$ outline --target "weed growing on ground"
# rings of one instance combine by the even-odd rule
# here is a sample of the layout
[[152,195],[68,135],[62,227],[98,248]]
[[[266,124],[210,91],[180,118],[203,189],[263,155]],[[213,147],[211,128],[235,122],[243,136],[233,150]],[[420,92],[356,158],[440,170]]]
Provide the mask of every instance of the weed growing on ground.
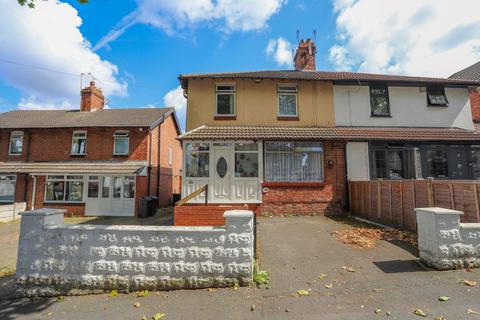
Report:
[[268,286],[270,282],[269,274],[267,271],[259,269],[258,262],[259,261],[255,260],[253,262],[253,283],[259,288],[263,286],[263,285]]

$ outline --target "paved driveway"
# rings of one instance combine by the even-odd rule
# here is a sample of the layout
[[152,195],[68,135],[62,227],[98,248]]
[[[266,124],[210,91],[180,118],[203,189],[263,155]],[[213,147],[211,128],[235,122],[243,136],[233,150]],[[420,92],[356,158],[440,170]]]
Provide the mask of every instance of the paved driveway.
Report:
[[[407,319],[420,319],[412,313],[417,307],[425,311],[429,320],[443,314],[447,319],[480,319],[478,314],[466,314],[469,308],[480,312],[480,284],[474,287],[468,287],[458,281],[465,279],[480,281],[480,272],[453,271],[441,272],[428,270],[417,263],[411,248],[383,241],[374,249],[355,249],[339,242],[329,233],[349,226],[321,217],[289,217],[285,218],[259,218],[259,249],[261,267],[271,272],[271,289],[250,288],[207,290],[184,290],[154,293],[144,298],[138,298],[132,294],[122,294],[113,298],[103,295],[76,297],[67,297],[62,301],[51,299],[29,300],[0,300],[0,319],[141,319],[144,314],[149,319],[156,312],[166,313],[165,319]],[[308,296],[299,297],[295,292],[300,289],[312,289]],[[443,303],[438,300],[439,296],[448,296],[452,299]],[[353,267],[355,272],[346,272],[341,266]],[[139,308],[132,306],[137,300],[141,304]],[[326,279],[319,279],[319,274],[327,274]],[[331,283],[333,287],[328,289],[324,286]],[[383,310],[376,315],[375,309]],[[253,304],[256,310],[250,311]]]

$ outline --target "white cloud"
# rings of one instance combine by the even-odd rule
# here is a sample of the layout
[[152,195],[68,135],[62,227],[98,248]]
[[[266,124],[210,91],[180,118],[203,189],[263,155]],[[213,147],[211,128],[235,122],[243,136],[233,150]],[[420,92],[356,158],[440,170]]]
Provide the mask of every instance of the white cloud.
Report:
[[226,33],[230,33],[236,31],[249,31],[263,29],[271,16],[278,12],[286,0],[167,0],[137,0],[137,8],[125,17],[106,35],[95,45],[94,50],[107,46],[109,42],[113,41],[123,34],[127,29],[136,24],[147,24],[162,30],[168,34],[173,34],[180,30],[194,27],[202,23]]
[[18,107],[26,109],[63,108],[79,108],[80,73],[92,73],[97,79],[97,85],[103,89],[106,95],[126,96],[127,92],[127,83],[118,80],[118,70],[117,66],[101,58],[98,54],[92,52],[89,42],[84,38],[79,29],[82,21],[75,9],[68,4],[59,2],[55,0],[47,1],[37,1],[34,9],[19,6],[16,1],[6,0],[0,0],[3,13],[0,20],[0,38],[1,50],[0,59],[21,64],[8,63],[0,61],[0,77],[5,79],[7,83],[20,90],[23,96]]
[[180,124],[182,128],[185,128],[186,112],[187,101],[183,94],[183,90],[180,85],[178,87],[169,91],[163,98],[163,100],[165,107],[174,107],[176,112],[179,119]]
[[397,0],[393,1],[375,0],[335,0],[334,5],[334,10],[337,14],[337,42],[330,50],[330,61],[339,69],[346,69],[354,67],[360,71],[409,74],[416,75],[447,76],[479,60],[480,55],[477,49],[480,44],[480,22],[478,15],[480,4],[479,0],[465,0],[460,3],[449,0]]
[[277,39],[270,39],[265,50],[267,55],[271,58],[276,62],[278,66],[289,68],[293,67],[292,47],[291,43],[287,40],[281,37]]

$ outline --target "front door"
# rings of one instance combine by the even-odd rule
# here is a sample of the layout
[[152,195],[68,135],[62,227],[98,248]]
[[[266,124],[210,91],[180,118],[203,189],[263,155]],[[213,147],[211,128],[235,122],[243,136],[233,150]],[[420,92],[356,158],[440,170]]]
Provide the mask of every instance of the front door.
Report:
[[213,172],[214,170],[213,179],[213,198],[220,201],[224,200],[226,201],[230,200],[231,196],[231,179],[232,175],[231,160],[231,147],[228,145],[214,145]]

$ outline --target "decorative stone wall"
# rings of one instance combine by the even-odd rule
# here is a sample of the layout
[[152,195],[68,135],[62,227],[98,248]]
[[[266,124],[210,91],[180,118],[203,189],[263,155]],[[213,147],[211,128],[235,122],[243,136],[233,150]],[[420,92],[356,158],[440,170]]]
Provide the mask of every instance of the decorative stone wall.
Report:
[[468,267],[480,267],[480,223],[460,223],[460,217],[463,213],[459,211],[441,208],[416,208],[416,212],[418,232],[418,245],[421,259],[430,266],[441,270],[456,269]]
[[244,210],[234,210],[225,212],[225,226],[217,227],[120,226],[76,225],[64,225],[63,216],[64,210],[54,209],[41,209],[22,213],[17,269],[17,282],[25,296],[42,296],[95,293],[115,289],[119,291],[150,290],[164,290],[188,288],[224,287],[236,284],[247,285],[251,283],[253,259],[253,212]]

